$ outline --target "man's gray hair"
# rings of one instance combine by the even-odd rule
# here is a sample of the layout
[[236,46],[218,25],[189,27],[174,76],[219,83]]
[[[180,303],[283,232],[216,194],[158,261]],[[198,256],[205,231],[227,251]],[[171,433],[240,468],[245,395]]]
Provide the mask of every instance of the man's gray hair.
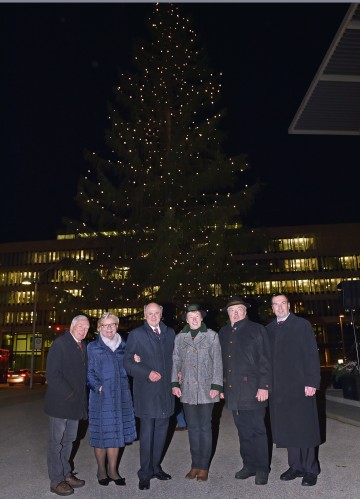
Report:
[[160,305],[155,302],[150,302],[152,303],[149,303],[145,305],[144,306],[144,316],[146,316],[146,310],[149,305],[154,304],[159,306],[161,314],[162,315],[163,310],[163,306]]
[[83,315],[76,315],[72,320],[70,325],[70,329],[80,320],[87,320],[90,324],[89,318],[87,316]]

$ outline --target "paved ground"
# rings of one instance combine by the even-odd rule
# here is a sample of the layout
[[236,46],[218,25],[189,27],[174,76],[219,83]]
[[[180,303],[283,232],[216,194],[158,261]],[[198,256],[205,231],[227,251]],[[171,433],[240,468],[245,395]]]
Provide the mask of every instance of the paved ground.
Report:
[[[139,465],[139,443],[135,442],[125,449],[120,466],[120,474],[126,477],[127,487],[117,487],[113,482],[107,487],[98,486],[96,475],[96,464],[93,450],[89,447],[87,434],[81,441],[75,460],[75,469],[79,477],[86,480],[85,488],[77,489],[72,497],[87,499],[137,498],[148,499],[241,499],[285,499],[302,498],[345,499],[359,497],[360,483],[359,465],[360,459],[360,430],[358,413],[345,416],[347,423],[340,421],[342,416],[333,414],[338,420],[326,416],[321,407],[325,408],[325,395],[320,402],[321,424],[325,442],[321,445],[319,455],[322,470],[316,486],[310,488],[301,486],[301,478],[287,483],[279,480],[279,475],[288,468],[285,449],[274,448],[269,483],[265,486],[256,486],[252,477],[244,481],[234,479],[234,474],[241,467],[237,434],[230,414],[225,408],[221,414],[217,447],[212,463],[208,482],[202,483],[183,479],[189,469],[189,449],[187,432],[175,432],[173,436],[163,463],[164,470],[172,475],[173,479],[167,482],[152,480],[150,491],[138,491],[137,472]],[[0,459],[1,478],[0,495],[1,499],[47,499],[58,497],[50,492],[46,466],[47,418],[42,409],[42,401],[46,387],[34,385],[33,391],[26,387],[0,387],[0,440],[1,444]],[[358,405],[341,404],[352,409]]]

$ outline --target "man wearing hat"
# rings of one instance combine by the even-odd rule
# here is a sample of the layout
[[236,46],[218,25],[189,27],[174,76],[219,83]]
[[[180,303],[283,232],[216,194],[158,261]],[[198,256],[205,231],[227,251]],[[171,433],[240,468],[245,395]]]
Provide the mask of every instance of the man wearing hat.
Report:
[[224,395],[226,407],[232,411],[235,424],[237,428],[240,442],[240,454],[243,461],[243,468],[235,474],[235,478],[243,480],[255,475],[255,483],[259,485],[267,485],[269,470],[269,455],[267,434],[264,420],[270,386],[271,374],[270,348],[266,329],[262,325],[249,320],[247,316],[247,309],[250,305],[238,296],[233,296],[225,307],[229,317],[229,323],[219,331],[219,336],[222,353],[224,372]]
[[222,390],[223,374],[221,351],[218,334],[206,326],[202,320],[207,314],[196,304],[187,306],[182,318],[187,324],[176,337],[173,355],[172,382],[172,393],[182,401],[187,423],[191,457],[191,470],[186,474],[187,479],[207,480],[212,448],[212,414],[214,403],[219,401]]

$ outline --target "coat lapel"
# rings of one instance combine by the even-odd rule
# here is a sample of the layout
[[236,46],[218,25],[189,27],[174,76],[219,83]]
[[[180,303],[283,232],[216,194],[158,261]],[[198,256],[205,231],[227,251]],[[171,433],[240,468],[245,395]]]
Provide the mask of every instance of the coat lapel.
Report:
[[198,346],[205,338],[205,337],[204,333],[199,332],[193,340],[192,338],[190,330],[185,336],[183,341],[187,344],[193,347],[193,348],[198,347]]

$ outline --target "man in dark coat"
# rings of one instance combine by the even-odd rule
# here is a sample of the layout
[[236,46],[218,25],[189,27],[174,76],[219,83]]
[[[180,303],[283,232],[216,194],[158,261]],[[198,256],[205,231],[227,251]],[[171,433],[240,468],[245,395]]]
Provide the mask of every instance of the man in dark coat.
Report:
[[315,394],[320,385],[320,365],[318,351],[315,336],[310,322],[290,312],[290,304],[286,295],[282,294],[272,296],[272,309],[277,318],[267,326],[272,354],[273,380],[273,388],[270,398],[270,415],[273,441],[277,447],[286,447],[288,451],[288,459],[289,469],[281,475],[280,479],[285,481],[292,480],[298,477],[303,477],[302,485],[309,486],[315,485],[320,471],[319,463],[316,456],[316,448],[320,443],[320,434],[316,399]]
[[69,330],[55,340],[49,350],[46,367],[47,390],[45,395],[44,408],[49,417],[49,435],[47,457],[47,463],[50,482],[50,491],[58,495],[65,496],[73,494],[74,488],[85,486],[85,481],[79,479],[72,474],[71,466],[69,462],[73,444],[77,436],[79,420],[87,418],[87,391],[86,387],[87,375],[87,366],[86,345],[83,341],[87,334],[90,325],[87,316],[80,315],[73,318]]
[[269,470],[269,454],[267,434],[264,420],[271,378],[270,347],[266,330],[262,325],[249,320],[247,316],[247,310],[248,304],[238,296],[233,296],[226,307],[231,322],[220,329],[219,336],[222,352],[224,379],[224,394],[226,407],[232,411],[234,421],[238,431],[240,446],[240,454],[243,461],[243,468],[235,474],[235,478],[243,480],[255,475],[255,483],[259,485],[267,485]]
[[150,478],[156,478],[163,480],[168,480],[172,477],[163,471],[160,464],[166,440],[170,416],[174,413],[174,398],[171,385],[172,357],[174,345],[175,332],[172,328],[168,327],[161,321],[162,313],[162,307],[155,303],[149,303],[144,309],[145,321],[143,325],[131,331],[128,337],[125,349],[124,366],[128,374],[133,377],[133,393],[135,414],[140,420],[140,468],[138,472],[140,490],[146,490],[150,488]]

